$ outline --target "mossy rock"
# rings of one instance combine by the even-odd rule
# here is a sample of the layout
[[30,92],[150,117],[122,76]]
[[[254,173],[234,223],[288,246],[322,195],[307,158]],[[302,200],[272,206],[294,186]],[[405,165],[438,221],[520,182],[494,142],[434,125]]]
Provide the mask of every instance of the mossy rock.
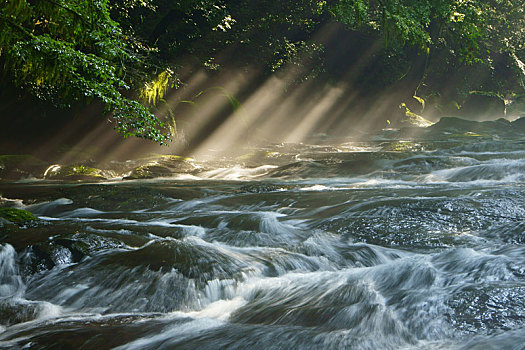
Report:
[[0,178],[8,180],[17,180],[28,176],[41,177],[47,165],[45,162],[31,155],[0,155]]
[[27,211],[19,209],[11,208],[0,208],[0,218],[6,219],[7,220],[13,223],[21,224],[33,221],[37,221],[39,219],[36,217],[31,213]]
[[46,178],[60,180],[83,181],[101,181],[107,179],[102,174],[102,170],[84,165],[80,164],[74,164],[76,165],[62,166],[58,166],[52,171],[46,174]]
[[196,168],[191,162],[190,158],[173,155],[163,155],[159,156],[142,159],[145,160],[149,160],[148,163],[142,165],[136,168],[123,178],[124,180],[141,179],[145,179],[171,176],[175,174],[185,174],[194,172]]

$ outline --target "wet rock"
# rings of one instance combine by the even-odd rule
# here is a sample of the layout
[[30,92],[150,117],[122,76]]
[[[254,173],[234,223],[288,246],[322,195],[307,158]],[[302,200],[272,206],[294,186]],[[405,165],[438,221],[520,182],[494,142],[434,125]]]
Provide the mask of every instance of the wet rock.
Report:
[[61,238],[35,244],[27,248],[22,254],[21,265],[24,272],[29,275],[51,269],[55,266],[80,262],[89,252],[89,247],[85,242],[67,238]]
[[144,179],[160,177],[167,177],[175,173],[169,168],[165,166],[157,165],[146,165],[133,170],[128,176],[124,177],[124,179]]
[[74,165],[70,165],[66,166],[54,165],[50,166],[45,172],[44,176],[49,179],[58,180],[81,181],[99,181],[106,180],[106,177],[103,176],[103,171],[99,169],[90,167],[82,164],[78,164]]
[[191,162],[191,159],[173,155],[163,155],[161,156],[153,157],[146,159],[147,163],[140,166],[132,170],[128,175],[123,177],[124,180],[143,179],[172,176],[175,174],[180,174],[191,173],[197,169]]
[[242,192],[255,193],[264,193],[276,191],[280,190],[283,186],[278,186],[273,184],[263,183],[257,183],[255,184],[251,184],[242,186],[239,190]]
[[511,136],[524,132],[517,129],[515,124],[505,119],[501,118],[497,120],[480,122],[474,121],[453,117],[444,117],[446,118],[441,118],[439,122],[429,127],[428,126],[429,134],[435,136],[445,134],[450,138],[462,139],[467,138],[474,138],[498,136]]
[[228,279],[241,276],[242,272],[245,272],[248,267],[246,263],[232,257],[219,249],[212,248],[206,244],[202,245],[197,241],[189,239],[187,240],[180,240],[158,241],[136,250],[117,252],[106,257],[106,264],[125,266],[129,268],[134,268],[138,266],[147,266],[148,270],[167,272],[174,269],[184,276],[204,285],[207,281],[215,279]]
[[317,156],[311,155],[311,159],[292,163],[276,168],[269,172],[270,177],[293,178],[318,178],[326,176],[341,176],[360,175],[368,173],[377,169],[377,160],[383,158],[387,159],[391,157],[385,152],[379,155],[375,155],[368,152],[355,152],[353,153],[346,153],[334,154],[328,159],[323,159]]
[[66,251],[66,256],[70,257],[71,262],[80,262],[89,252],[89,245],[83,241],[67,238],[55,239],[54,243],[58,246],[60,246],[68,250],[70,253],[69,255]]
[[109,187],[101,185],[86,185],[76,190],[77,194],[83,195],[77,198],[72,195],[76,203],[83,206],[105,211],[108,210],[135,210],[147,208],[158,205],[165,204],[167,200],[165,196],[160,192],[145,186],[115,186]]
[[[515,329],[521,327],[525,324],[525,312],[523,306],[525,299],[525,290],[522,286],[490,285],[475,288],[469,287],[464,288],[451,297],[448,301],[450,312],[448,316],[454,324],[457,330],[464,334],[470,334],[475,333],[478,329],[482,329],[490,331]],[[495,347],[486,347],[489,348],[495,349]]]
[[109,349],[124,345],[142,337],[147,337],[154,329],[165,328],[169,321],[170,326],[175,323],[180,324],[191,321],[191,318],[183,318],[179,320],[163,320],[160,314],[146,313],[137,313],[131,314],[125,313],[99,319],[91,319],[87,326],[84,320],[79,320],[60,322],[42,322],[35,324],[32,334],[28,337],[16,336],[20,333],[27,332],[24,328],[15,332],[10,341],[11,348],[16,349],[30,348],[47,349]]
[[0,179],[7,180],[17,180],[29,177],[40,177],[47,165],[46,163],[41,160],[30,155],[0,155]]
[[28,247],[21,255],[20,264],[20,268],[24,275],[30,275],[51,269],[56,265],[51,258],[51,256],[49,253],[50,247],[44,243],[32,246]]
[[474,122],[460,118],[456,117],[445,117],[440,119],[437,123],[433,125],[428,128],[432,131],[446,131],[450,132],[467,131],[471,129],[475,125]]
[[5,326],[9,326],[15,324],[30,321],[36,318],[39,312],[37,303],[18,304],[11,302],[7,302],[3,301],[5,302],[0,302],[0,324]]

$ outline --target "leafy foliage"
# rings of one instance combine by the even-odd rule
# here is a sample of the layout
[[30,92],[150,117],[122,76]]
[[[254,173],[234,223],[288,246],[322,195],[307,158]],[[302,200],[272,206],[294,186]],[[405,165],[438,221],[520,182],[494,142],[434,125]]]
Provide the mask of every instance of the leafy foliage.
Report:
[[143,66],[137,53],[130,48],[129,40],[122,32],[118,24],[109,17],[108,0],[83,0],[71,2],[63,0],[46,0],[38,1],[16,0],[4,0],[0,10],[0,56],[5,63],[4,67],[14,84],[31,92],[40,98],[53,101],[57,106],[68,107],[76,101],[89,101],[96,98],[104,103],[106,112],[111,114],[116,124],[115,129],[125,136],[137,136],[161,142],[167,141],[168,137],[158,129],[163,125],[145,106],[124,96],[123,91],[128,90],[134,77],[133,70]]
[[425,50],[430,47],[445,46],[457,52],[464,61],[472,63],[483,59],[489,49],[496,50],[509,49],[521,51],[524,47],[525,4],[519,0],[355,0],[339,0],[329,8],[337,19],[355,29],[377,31],[382,32],[389,43],[416,45]]
[[[463,67],[482,67],[492,72],[511,65],[516,73],[525,77],[525,3],[520,0],[302,0],[295,1],[250,0],[81,0],[0,0],[0,63],[6,75],[16,86],[66,109],[75,103],[85,103],[94,99],[102,102],[115,123],[115,129],[125,136],[137,136],[165,143],[169,139],[161,130],[174,128],[174,116],[169,114],[166,126],[151,112],[159,102],[165,103],[164,96],[170,87],[179,87],[176,65],[198,65],[214,71],[228,65],[265,67],[267,73],[273,73],[290,66],[307,76],[316,74],[324,48],[313,39],[313,34],[324,25],[336,21],[344,23],[353,31],[383,37],[387,49],[375,55],[370,68],[362,73],[371,84],[362,84],[363,89],[387,85],[402,79],[415,79],[409,73],[411,69],[423,72],[421,78],[428,76],[427,66],[433,67],[433,76],[442,78],[461,71],[472,75],[474,71]],[[300,67],[303,61],[311,63],[306,70]],[[503,89],[504,78],[494,89]]]
[[[192,62],[198,61],[203,66],[212,70],[220,68],[220,52],[229,51],[228,58],[242,64],[264,63],[270,72],[280,68],[283,63],[294,60],[298,51],[310,54],[320,49],[307,41],[309,32],[319,23],[324,11],[323,1],[303,0],[293,2],[264,0],[260,1],[236,0],[192,0],[180,1],[156,0],[149,2],[147,6],[129,8],[124,13],[116,9],[122,9],[124,5],[114,6],[115,17],[127,28],[151,47],[156,47],[158,59],[174,61],[190,57]],[[127,0],[119,0],[115,3],[120,3]]]
[[[525,56],[525,3],[520,0],[339,0],[332,3],[329,8],[334,17],[354,30],[379,34],[384,37],[387,48],[395,55],[417,55],[412,49],[417,48],[418,54],[427,56],[426,68],[421,76],[420,87],[424,80],[438,82],[440,86],[454,75],[457,89],[463,89],[462,94],[467,94],[470,89],[483,89],[491,91],[512,91],[516,89],[516,77],[522,76],[521,82],[525,76],[522,63]],[[476,83],[480,77],[486,77],[483,83]],[[513,76],[508,75],[510,70],[514,71]]]

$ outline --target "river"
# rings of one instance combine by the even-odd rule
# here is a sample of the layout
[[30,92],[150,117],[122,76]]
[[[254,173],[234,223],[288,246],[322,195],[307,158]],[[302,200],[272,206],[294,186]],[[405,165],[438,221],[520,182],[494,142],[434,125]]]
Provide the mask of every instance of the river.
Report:
[[196,162],[200,171],[160,178],[131,180],[115,179],[97,183],[53,181],[38,179],[0,184],[3,200],[37,214],[41,221],[2,234],[0,264],[0,348],[13,349],[495,349],[525,349],[525,139],[523,134],[497,136],[463,132],[453,135],[448,128],[430,135],[408,138],[397,132],[384,132],[364,140],[320,137],[307,144],[273,144],[247,151],[246,155]]

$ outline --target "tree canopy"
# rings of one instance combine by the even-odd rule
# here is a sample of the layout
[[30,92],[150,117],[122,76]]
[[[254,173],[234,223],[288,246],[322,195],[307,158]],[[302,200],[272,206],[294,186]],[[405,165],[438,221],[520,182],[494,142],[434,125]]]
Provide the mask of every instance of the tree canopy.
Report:
[[109,2],[105,0],[83,0],[79,1],[49,0],[37,1],[15,0],[4,0],[0,12],[0,53],[5,74],[18,87],[29,91],[41,99],[49,100],[58,105],[66,108],[76,101],[89,101],[95,98],[100,100],[105,106],[106,112],[112,115],[116,130],[126,136],[138,136],[161,142],[167,141],[167,136],[160,131],[161,123],[147,108],[138,102],[125,96],[123,92],[130,89],[132,83],[142,75],[147,67],[129,37],[123,34],[119,24],[110,18]]
[[73,103],[86,103],[94,99],[102,102],[115,124],[115,129],[126,136],[136,136],[163,142],[169,140],[161,121],[149,109],[148,104],[156,103],[170,85],[177,85],[177,67],[189,58],[208,69],[218,69],[221,64],[219,54],[229,52],[228,58],[240,64],[256,63],[273,72],[303,56],[311,56],[323,50],[312,38],[312,34],[325,24],[333,21],[345,24],[350,30],[383,38],[386,50],[409,57],[417,56],[426,60],[425,70],[433,56],[438,70],[458,69],[462,66],[482,65],[493,70],[498,54],[506,57],[505,64],[517,77],[525,75],[523,60],[525,49],[525,4],[520,0],[315,0],[284,1],[214,0],[80,0],[76,1],[54,0],[0,0],[0,60],[5,78],[21,89],[66,109]]

